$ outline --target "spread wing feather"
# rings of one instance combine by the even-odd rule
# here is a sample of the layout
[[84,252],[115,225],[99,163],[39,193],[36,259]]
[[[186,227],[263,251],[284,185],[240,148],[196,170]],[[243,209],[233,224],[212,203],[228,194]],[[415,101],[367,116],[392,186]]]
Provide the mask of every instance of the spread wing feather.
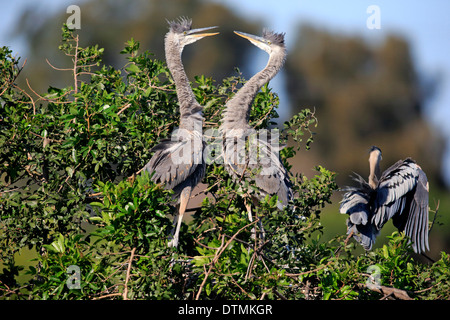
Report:
[[379,231],[389,219],[392,219],[395,226],[409,237],[415,252],[419,253],[429,250],[428,237],[428,182],[425,173],[412,159],[408,159],[399,161],[383,172],[376,189],[371,189],[368,183],[361,176],[357,175],[353,179],[359,183],[359,187],[347,187],[340,206],[340,212],[350,215],[347,221],[348,233],[355,232],[354,238],[367,249],[371,248]]

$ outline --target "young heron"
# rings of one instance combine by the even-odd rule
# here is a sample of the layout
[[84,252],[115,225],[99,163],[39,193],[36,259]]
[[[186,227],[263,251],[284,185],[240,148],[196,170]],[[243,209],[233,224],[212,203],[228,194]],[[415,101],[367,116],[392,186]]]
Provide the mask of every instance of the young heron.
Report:
[[369,159],[370,171],[368,182],[358,175],[353,178],[360,185],[356,187],[346,187],[344,196],[340,206],[340,213],[348,214],[347,225],[349,237],[353,236],[366,250],[370,250],[381,229],[388,220],[392,218],[394,226],[400,231],[404,231],[409,238],[415,253],[422,253],[429,249],[428,236],[428,220],[429,216],[428,197],[429,188],[426,174],[415,161],[409,158],[397,162],[386,170],[380,176],[380,162],[382,158],[381,150],[377,147],[373,146],[370,151]]
[[175,83],[177,95],[180,107],[180,121],[179,128],[175,139],[164,139],[150,151],[156,152],[143,169],[153,173],[152,180],[165,186],[165,188],[173,190],[178,203],[178,213],[175,217],[171,240],[168,245],[174,247],[178,246],[180,227],[192,191],[205,175],[205,162],[203,158],[202,124],[203,120],[202,113],[203,108],[196,100],[191,88],[182,63],[181,56],[184,47],[206,37],[218,34],[203,32],[217,27],[212,27],[196,29],[191,29],[192,21],[181,17],[178,21],[169,22],[170,29],[165,38],[165,49],[166,61]]

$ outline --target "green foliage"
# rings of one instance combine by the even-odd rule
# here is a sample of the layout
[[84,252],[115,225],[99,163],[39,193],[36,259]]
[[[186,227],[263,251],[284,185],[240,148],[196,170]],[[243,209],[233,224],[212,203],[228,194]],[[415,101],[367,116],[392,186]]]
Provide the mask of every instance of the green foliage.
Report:
[[[320,166],[316,167],[312,179],[300,174],[291,177],[296,196],[290,205],[281,210],[277,208],[277,198],[268,196],[255,206],[248,195],[258,190],[251,181],[234,182],[219,163],[208,164],[204,181],[209,187],[200,193],[206,196],[188,224],[183,224],[178,249],[167,247],[174,210],[173,192],[151,182],[148,172],[139,173],[151,156],[149,150],[162,138],[168,137],[178,123],[178,106],[173,82],[165,64],[155,59],[147,52],[139,53],[139,43],[131,39],[122,51],[128,62],[121,70],[105,65],[101,61],[103,50],[95,46],[82,48],[77,37],[64,26],[61,51],[72,59],[74,65],[64,70],[73,74],[73,85],[63,88],[50,87],[45,95],[29,93],[14,83],[21,69],[8,48],[1,48],[0,127],[1,168],[0,219],[0,256],[3,268],[0,274],[0,296],[4,299],[378,299],[384,296],[365,285],[372,273],[367,270],[375,265],[380,285],[398,288],[416,299],[449,298],[449,255],[443,252],[440,260],[431,265],[418,264],[410,255],[411,249],[402,235],[395,233],[383,248],[358,256],[353,253],[354,243],[341,242],[339,237],[329,242],[321,241],[320,213],[337,189],[336,174]],[[193,91],[204,109],[206,127],[217,128],[225,103],[245,81],[239,72],[219,83],[203,76],[196,77]],[[287,161],[300,147],[309,148],[313,137],[311,127],[318,124],[314,113],[306,108],[286,123],[280,135],[284,141],[292,140],[298,145],[283,148],[280,155],[290,171]],[[256,128],[267,128],[277,116],[278,96],[266,85],[256,97],[250,123]],[[27,267],[18,264],[15,258],[27,246],[38,255]],[[69,285],[73,279],[79,279],[79,287]],[[254,221],[249,221],[248,209],[253,213]],[[78,273],[69,272],[74,265]]]

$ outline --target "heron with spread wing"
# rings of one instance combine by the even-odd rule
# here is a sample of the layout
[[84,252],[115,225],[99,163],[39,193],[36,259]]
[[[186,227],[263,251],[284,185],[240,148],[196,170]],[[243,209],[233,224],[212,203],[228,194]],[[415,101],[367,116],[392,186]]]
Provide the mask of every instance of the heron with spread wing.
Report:
[[172,238],[168,245],[174,247],[178,246],[180,228],[192,190],[203,178],[205,174],[205,163],[203,156],[202,126],[203,124],[202,107],[196,100],[183,66],[181,56],[184,47],[205,37],[219,34],[203,32],[217,27],[212,27],[196,29],[191,29],[192,21],[181,17],[178,21],[169,22],[170,29],[165,38],[165,53],[167,65],[172,75],[175,85],[180,108],[180,124],[176,135],[172,135],[172,139],[164,139],[151,150],[154,154],[150,160],[143,169],[153,174],[152,181],[162,184],[168,189],[172,189],[178,205],[178,213],[175,217]]
[[360,184],[356,187],[347,187],[340,205],[340,213],[348,214],[347,225],[349,237],[353,236],[366,250],[370,250],[383,225],[391,218],[395,227],[404,232],[411,242],[413,250],[417,253],[422,253],[429,249],[428,236],[428,221],[429,217],[428,196],[428,181],[425,173],[415,161],[409,158],[397,162],[386,170],[380,176],[380,168],[379,164],[382,158],[381,150],[375,146],[371,148],[369,159],[370,171],[368,183],[360,176],[356,174],[354,180]]
[[[244,177],[253,179],[260,192],[256,197],[252,197],[254,201],[266,195],[277,195],[280,208],[288,203],[292,196],[291,182],[279,156],[279,151],[271,139],[266,140],[258,138],[249,141],[264,151],[264,161],[253,162],[245,161],[236,161],[243,150],[238,150],[239,145],[245,145],[244,141],[253,130],[249,123],[251,106],[258,91],[279,72],[285,61],[286,55],[286,49],[284,41],[284,34],[264,30],[262,37],[235,31],[236,34],[248,40],[254,45],[268,53],[269,59],[265,68],[256,74],[240,88],[238,92],[226,103],[220,130],[225,138],[223,151],[225,168],[235,181]],[[251,210],[247,205],[250,220],[252,221]]]

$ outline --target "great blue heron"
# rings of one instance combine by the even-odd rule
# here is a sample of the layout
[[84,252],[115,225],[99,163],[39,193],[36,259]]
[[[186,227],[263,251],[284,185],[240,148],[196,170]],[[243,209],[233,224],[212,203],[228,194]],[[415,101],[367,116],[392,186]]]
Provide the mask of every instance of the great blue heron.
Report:
[[[253,178],[260,192],[255,198],[260,198],[266,195],[277,195],[281,206],[286,205],[292,196],[291,182],[279,156],[278,149],[270,139],[266,141],[259,137],[249,141],[261,149],[264,149],[264,158],[256,163],[247,161],[236,161],[243,150],[238,150],[239,145],[244,146],[238,141],[244,141],[252,131],[249,121],[251,106],[256,95],[263,85],[273,78],[279,71],[285,62],[286,52],[283,33],[277,33],[270,31],[264,30],[262,37],[235,31],[236,34],[248,40],[256,46],[269,54],[269,59],[265,68],[252,77],[226,104],[220,129],[225,138],[224,145],[224,166],[234,180],[240,180],[243,176]],[[247,206],[250,221],[252,222],[251,209]]]
[[404,231],[412,243],[413,250],[417,253],[422,253],[429,249],[428,238],[428,218],[429,214],[428,199],[428,181],[425,173],[415,161],[409,158],[397,162],[380,175],[380,168],[379,164],[382,158],[381,150],[377,147],[373,146],[370,151],[369,161],[370,167],[370,174],[368,183],[360,176],[356,174],[353,179],[360,184],[356,187],[347,187],[340,206],[340,213],[348,214],[347,225],[349,237],[353,236],[366,250],[370,250],[383,225],[391,218],[394,224],[400,231]]
[[153,173],[152,180],[156,183],[162,183],[166,188],[174,190],[174,197],[178,197],[178,215],[175,216],[176,230],[172,232],[172,238],[168,245],[176,247],[178,243],[181,224],[192,191],[205,175],[205,162],[203,158],[202,124],[203,120],[202,113],[203,107],[197,102],[191,88],[182,63],[181,56],[184,47],[205,37],[215,35],[219,33],[200,33],[217,27],[212,27],[196,29],[191,29],[192,21],[181,17],[178,21],[169,22],[170,29],[165,38],[165,51],[166,61],[175,83],[180,109],[180,119],[179,130],[175,139],[164,139],[150,151],[156,152],[143,169]]

